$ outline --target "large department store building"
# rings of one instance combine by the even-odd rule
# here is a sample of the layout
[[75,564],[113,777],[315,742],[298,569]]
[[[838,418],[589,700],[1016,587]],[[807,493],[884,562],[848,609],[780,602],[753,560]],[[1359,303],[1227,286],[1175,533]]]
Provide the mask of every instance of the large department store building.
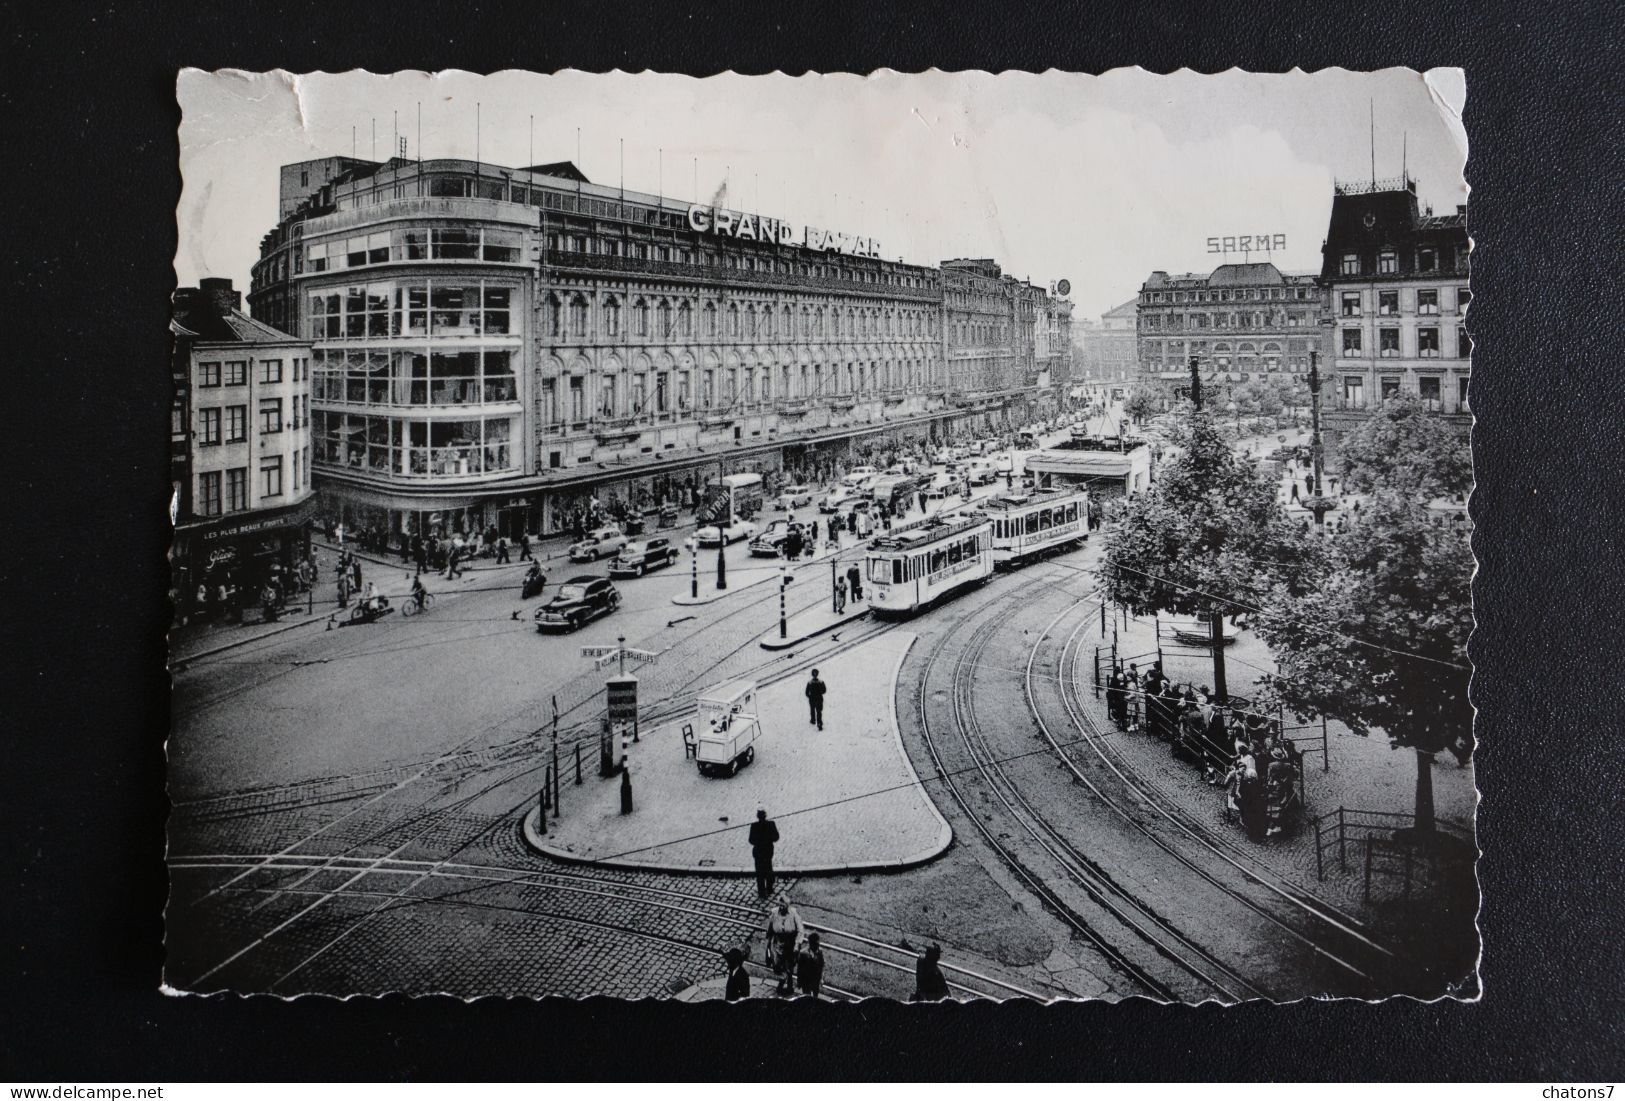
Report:
[[978,419],[1001,418],[1040,381],[1015,372],[1015,356],[962,393],[944,355],[943,271],[885,259],[876,241],[761,216],[595,185],[567,162],[515,169],[466,160],[351,162],[300,200],[286,192],[311,176],[298,165],[284,167],[282,206],[293,211],[263,240],[249,298],[256,318],[309,339],[313,358],[312,432],[315,468],[326,507],[352,522],[400,531],[428,528],[557,531],[594,494],[646,509],[720,473],[837,463],[865,437],[941,437]]

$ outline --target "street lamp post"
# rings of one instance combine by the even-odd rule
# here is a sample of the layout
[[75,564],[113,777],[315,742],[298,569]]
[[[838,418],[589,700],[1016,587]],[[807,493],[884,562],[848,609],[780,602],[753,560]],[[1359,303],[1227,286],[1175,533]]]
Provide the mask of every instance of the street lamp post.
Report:
[[787,639],[787,624],[786,593],[787,587],[791,580],[791,574],[788,564],[785,564],[781,571],[781,581],[779,593],[779,636],[781,640]]
[[698,543],[696,538],[690,537],[685,540],[685,545],[691,554],[691,599],[698,600],[698,572],[697,557]]
[[727,543],[726,532],[734,524],[731,514],[727,525],[719,525],[719,532],[717,562],[717,574],[716,587],[719,592],[727,589],[725,551]]

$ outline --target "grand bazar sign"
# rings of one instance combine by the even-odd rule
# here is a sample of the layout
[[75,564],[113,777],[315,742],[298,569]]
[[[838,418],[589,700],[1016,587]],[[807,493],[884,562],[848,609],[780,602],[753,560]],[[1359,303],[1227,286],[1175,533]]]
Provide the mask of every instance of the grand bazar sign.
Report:
[[793,225],[780,219],[694,204],[688,208],[688,223],[695,232],[730,236],[737,239],[769,242],[785,245],[799,245],[814,250],[877,258],[881,255],[879,242],[873,238],[854,236],[807,226],[802,227],[799,237]]

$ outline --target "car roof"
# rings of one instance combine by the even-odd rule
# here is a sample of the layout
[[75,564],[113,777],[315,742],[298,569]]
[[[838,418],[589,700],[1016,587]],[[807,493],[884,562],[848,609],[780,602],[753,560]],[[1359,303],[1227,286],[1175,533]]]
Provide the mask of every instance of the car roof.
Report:
[[601,580],[593,575],[580,575],[565,579],[561,584],[579,584],[584,585],[596,580]]

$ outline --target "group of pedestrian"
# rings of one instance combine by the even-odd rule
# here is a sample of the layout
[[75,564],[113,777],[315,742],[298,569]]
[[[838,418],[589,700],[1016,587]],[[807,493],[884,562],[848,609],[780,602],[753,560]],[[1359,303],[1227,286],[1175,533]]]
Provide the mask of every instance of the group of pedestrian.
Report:
[[335,582],[337,599],[339,608],[348,607],[351,596],[362,591],[363,572],[359,557],[346,548],[340,550],[340,557]]
[[1157,661],[1142,675],[1136,663],[1114,667],[1105,682],[1108,717],[1119,730],[1148,733],[1169,744],[1174,756],[1197,763],[1207,784],[1224,788],[1227,816],[1238,816],[1249,837],[1256,841],[1282,833],[1289,813],[1298,807],[1302,755],[1273,718],[1216,700],[1208,688],[1172,683]]
[[853,563],[848,568],[844,576],[838,576],[835,583],[835,606],[837,614],[844,614],[849,601],[855,603],[863,601],[862,572],[857,564]]

